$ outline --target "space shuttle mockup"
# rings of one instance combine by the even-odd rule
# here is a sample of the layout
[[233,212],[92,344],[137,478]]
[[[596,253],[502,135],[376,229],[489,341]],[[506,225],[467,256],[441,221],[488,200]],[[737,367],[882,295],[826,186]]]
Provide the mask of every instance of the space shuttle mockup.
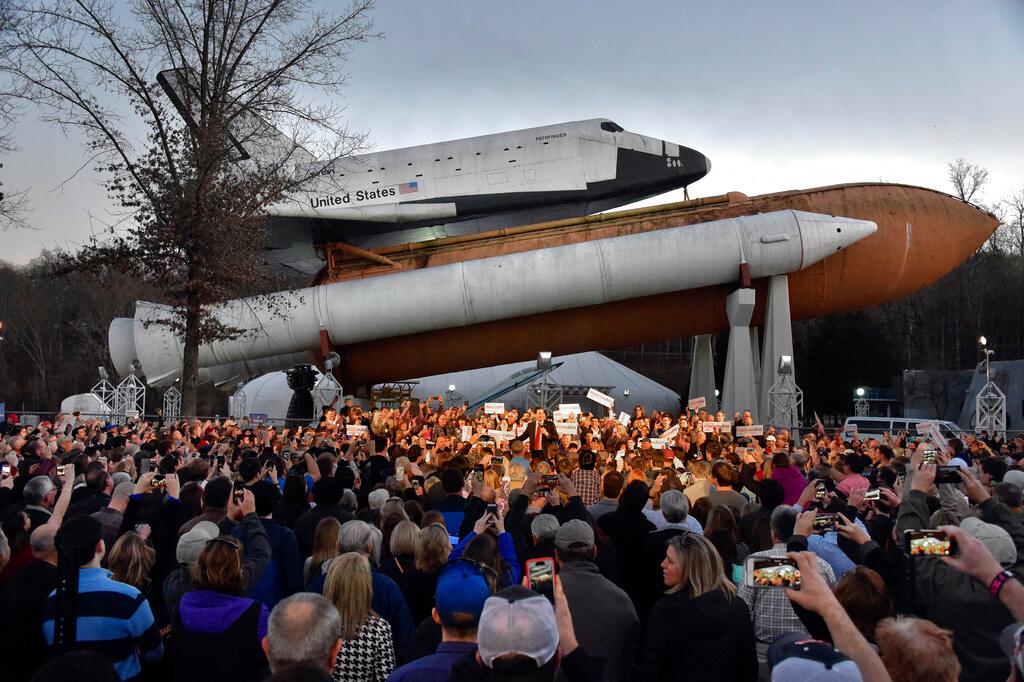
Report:
[[[324,264],[317,245],[340,242],[367,249],[592,214],[686,186],[707,175],[711,164],[703,154],[675,143],[633,133],[606,119],[589,119],[360,155],[337,160],[303,192],[269,209],[267,263],[279,271],[297,275],[315,275]],[[259,146],[233,140],[241,158],[287,148],[287,137],[251,115],[239,125],[259,131]],[[193,125],[190,103],[196,98],[175,71],[163,71],[157,79],[185,120]],[[292,158],[297,164],[314,158],[301,148]]]

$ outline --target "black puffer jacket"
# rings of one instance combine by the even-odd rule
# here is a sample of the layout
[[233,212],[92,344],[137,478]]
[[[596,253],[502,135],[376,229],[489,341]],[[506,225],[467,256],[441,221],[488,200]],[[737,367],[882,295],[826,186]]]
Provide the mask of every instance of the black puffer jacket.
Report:
[[[655,603],[649,617],[640,650],[639,663],[635,672],[635,679],[653,682],[666,681],[712,681],[729,680],[738,682],[755,681],[758,675],[754,631],[749,611],[743,600],[722,590],[715,590],[693,599],[685,590],[667,595]],[[681,655],[681,643],[685,643],[685,654]]]

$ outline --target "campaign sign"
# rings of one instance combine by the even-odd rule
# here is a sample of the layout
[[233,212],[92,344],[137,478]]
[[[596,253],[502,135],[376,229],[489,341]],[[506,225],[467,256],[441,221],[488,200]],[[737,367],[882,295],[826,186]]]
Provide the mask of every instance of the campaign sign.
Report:
[[732,421],[712,422],[714,421],[706,421],[702,423],[702,430],[706,433],[710,433],[716,430],[720,432],[729,431],[732,427]]
[[587,399],[610,408],[614,403],[614,399],[611,397],[595,389],[591,388],[586,395]]
[[705,397],[698,397],[689,400],[687,404],[687,410],[698,410],[706,407],[706,401]]
[[573,436],[578,434],[578,424],[574,422],[556,422],[555,425],[556,432],[560,435],[568,435]]
[[923,422],[918,422],[916,425],[916,430],[919,435],[926,435],[935,423],[936,422],[929,422],[925,421]]
[[669,441],[665,439],[661,438],[649,438],[652,448],[657,450],[669,448]]
[[461,441],[469,441],[472,436],[473,432],[472,426],[461,426]]
[[512,440],[516,437],[515,433],[511,431],[495,430],[488,430],[486,433],[494,439],[500,441],[508,441]]
[[631,417],[628,413],[624,412],[620,412],[618,416],[618,420],[623,426],[628,427],[630,422]]
[[579,404],[558,404],[559,411],[581,415],[582,411]]
[[738,437],[764,436],[764,425],[752,425],[750,426],[737,426],[735,430],[735,435]]
[[505,403],[485,403],[484,408],[485,414],[495,415],[499,415],[505,413]]
[[364,434],[368,432],[368,428],[366,425],[356,424],[349,424],[345,426],[347,436],[359,436]]
[[660,438],[670,441],[675,438],[679,430],[679,426],[680,425],[676,424],[671,427],[665,431],[660,434]]
[[553,421],[558,422],[565,422],[574,421],[571,419],[576,413],[570,411],[558,410],[553,411]]

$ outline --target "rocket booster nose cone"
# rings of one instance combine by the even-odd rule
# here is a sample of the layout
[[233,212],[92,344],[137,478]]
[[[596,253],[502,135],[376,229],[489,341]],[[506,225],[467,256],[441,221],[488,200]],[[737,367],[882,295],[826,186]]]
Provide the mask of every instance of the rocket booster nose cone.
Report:
[[799,225],[802,245],[802,260],[801,269],[818,262],[835,253],[875,233],[878,229],[875,222],[838,216],[826,216],[794,210]]

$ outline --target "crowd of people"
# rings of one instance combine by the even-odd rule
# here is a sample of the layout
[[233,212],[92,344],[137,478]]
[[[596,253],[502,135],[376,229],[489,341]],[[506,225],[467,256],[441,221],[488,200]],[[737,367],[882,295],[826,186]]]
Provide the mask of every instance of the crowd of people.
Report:
[[1024,680],[1024,580],[1017,571],[1024,558],[1024,439],[967,436],[940,442],[906,433],[874,439],[813,428],[800,438],[784,429],[754,428],[750,414],[648,413],[641,407],[619,418],[575,410],[482,410],[470,414],[437,398],[367,411],[349,401],[303,426],[282,427],[239,421],[136,419],[120,424],[71,413],[27,427],[12,413],[0,426],[0,676],[3,680],[310,681],[579,680],[928,680]]

